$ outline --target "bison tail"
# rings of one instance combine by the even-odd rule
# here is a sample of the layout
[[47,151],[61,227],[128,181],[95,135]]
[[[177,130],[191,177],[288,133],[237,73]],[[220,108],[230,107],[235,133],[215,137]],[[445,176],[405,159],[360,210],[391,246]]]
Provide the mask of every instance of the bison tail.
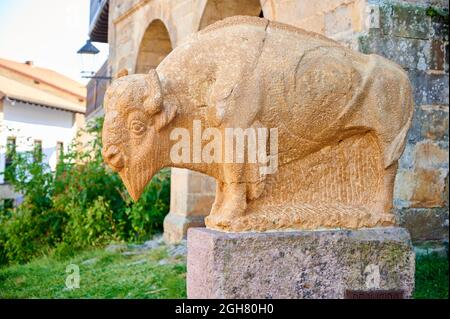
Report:
[[400,130],[398,134],[389,146],[385,153],[384,160],[385,168],[390,166],[399,160],[405,148],[407,135],[413,119],[414,107],[414,101],[411,86],[407,76],[406,77],[405,81],[401,81],[402,83],[400,93],[401,94],[400,99],[401,106],[400,110],[404,113],[403,121],[403,125]]

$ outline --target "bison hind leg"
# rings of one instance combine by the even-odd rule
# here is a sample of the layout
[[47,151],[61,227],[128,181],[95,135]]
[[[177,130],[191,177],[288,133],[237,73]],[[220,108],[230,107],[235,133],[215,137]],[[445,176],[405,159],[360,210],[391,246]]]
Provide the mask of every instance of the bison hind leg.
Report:
[[398,166],[398,162],[396,161],[388,167],[383,170],[382,174],[375,204],[372,209],[373,212],[379,214],[388,214],[392,213],[393,203],[394,184]]

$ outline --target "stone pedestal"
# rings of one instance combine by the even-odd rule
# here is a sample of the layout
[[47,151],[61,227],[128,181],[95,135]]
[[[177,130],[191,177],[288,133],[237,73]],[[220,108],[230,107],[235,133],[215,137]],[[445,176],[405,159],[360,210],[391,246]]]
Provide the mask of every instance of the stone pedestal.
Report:
[[185,169],[172,168],[171,173],[171,196],[170,211],[164,221],[164,239],[167,243],[172,244],[178,243],[186,238],[187,229],[191,227],[200,227],[204,226],[204,219],[209,213],[215,197],[215,181],[213,178]]
[[389,227],[355,230],[294,231],[255,233],[227,233],[201,228],[192,228],[188,230],[187,285],[188,298],[315,298],[342,298],[357,291],[370,291],[401,290],[405,298],[411,298],[414,287],[415,258],[408,232],[402,228]]

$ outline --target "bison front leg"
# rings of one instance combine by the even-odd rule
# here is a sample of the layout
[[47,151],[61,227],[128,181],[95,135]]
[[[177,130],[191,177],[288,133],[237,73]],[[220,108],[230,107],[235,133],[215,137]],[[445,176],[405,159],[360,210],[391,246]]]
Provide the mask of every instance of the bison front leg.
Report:
[[247,188],[246,183],[233,183],[225,185],[224,199],[222,205],[220,215],[225,220],[231,220],[235,218],[243,216],[246,210],[247,206],[247,199],[246,192]]
[[246,191],[246,183],[230,183],[228,184],[221,182],[218,184],[216,198],[210,214],[207,218],[207,224],[212,226],[227,227],[235,219],[244,215],[247,206]]
[[223,203],[224,193],[224,183],[220,181],[217,181],[216,189],[216,193],[215,200],[212,206],[210,214],[212,216],[220,215],[221,208]]
[[247,207],[246,184],[244,183],[234,183],[228,184],[222,183],[222,192],[217,198],[217,196],[210,214],[207,218],[207,224],[212,226],[225,227],[229,226],[232,221],[239,217],[243,216]]

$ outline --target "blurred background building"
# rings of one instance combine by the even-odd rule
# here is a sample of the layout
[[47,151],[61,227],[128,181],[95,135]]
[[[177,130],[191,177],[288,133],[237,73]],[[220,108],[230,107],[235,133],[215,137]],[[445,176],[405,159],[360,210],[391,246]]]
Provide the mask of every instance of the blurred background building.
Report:
[[[7,166],[11,164],[12,154],[16,151],[29,151],[35,149],[41,154],[40,159],[46,162],[54,169],[61,153],[71,143],[77,132],[84,124],[84,117],[86,101],[86,88],[81,84],[69,78],[51,70],[35,66],[32,61],[16,62],[0,58],[0,171],[4,171]],[[14,193],[4,176],[0,174],[0,200],[14,200],[18,199],[20,195]]]
[[[448,34],[448,2],[444,0],[286,0],[280,1],[246,0],[91,0],[90,29],[89,38],[95,42],[110,43],[109,59],[98,72],[99,76],[111,75],[126,67],[130,73],[144,73],[155,67],[188,36],[223,18],[235,15],[247,15],[263,17],[313,31],[334,39],[355,50],[382,55],[402,65],[409,74],[414,87],[415,105],[415,116],[413,126],[409,134],[407,147],[401,160],[396,182],[394,204],[399,223],[409,229],[414,241],[431,240],[448,240],[448,124],[449,104],[448,67],[449,57]],[[204,216],[208,213],[214,198],[215,183],[212,179],[187,170],[172,169],[171,210],[164,223],[166,241],[178,242],[185,236],[187,227],[202,225]],[[87,118],[93,118],[103,114],[102,103],[104,92],[109,82],[92,79],[88,86]]]

